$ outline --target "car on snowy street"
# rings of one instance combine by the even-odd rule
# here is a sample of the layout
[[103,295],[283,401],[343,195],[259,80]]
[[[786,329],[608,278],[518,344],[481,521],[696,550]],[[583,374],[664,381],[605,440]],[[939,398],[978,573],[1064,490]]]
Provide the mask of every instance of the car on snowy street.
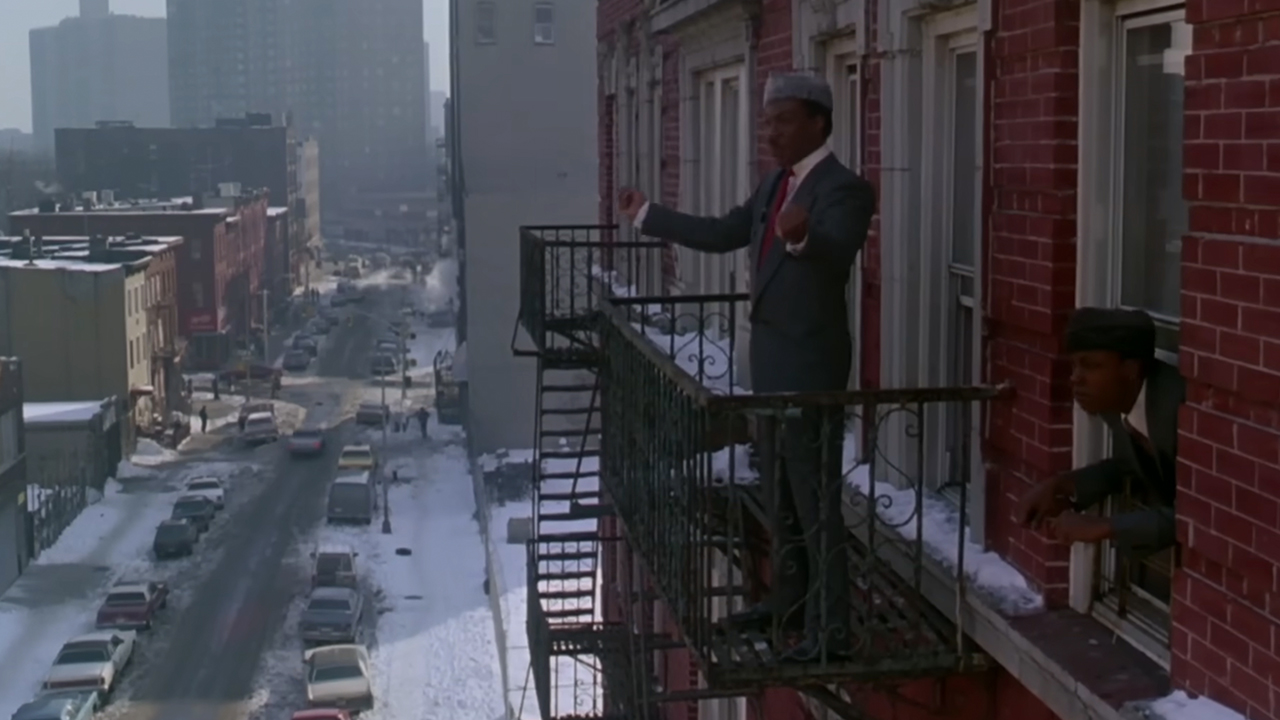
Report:
[[265,412],[251,415],[247,418],[241,437],[243,443],[251,447],[263,444],[276,442],[279,438],[279,431],[274,414]]
[[367,649],[360,645],[349,644],[324,646],[308,650],[304,655],[304,664],[306,668],[306,691],[308,704],[313,708],[328,707],[369,710],[374,707],[370,659]]
[[108,696],[115,687],[118,678],[131,660],[137,633],[123,630],[94,632],[71,639],[64,644],[55,659],[41,686],[43,690],[81,689],[98,691]]
[[152,547],[153,553],[157,559],[162,559],[191,556],[199,539],[200,532],[194,524],[184,519],[170,519],[162,522],[157,526]]
[[192,524],[200,534],[208,531],[213,520],[216,510],[213,502],[203,495],[183,495],[178,498],[173,507],[170,519],[184,520]]
[[377,505],[377,493],[368,471],[346,471],[337,476],[330,487],[327,502],[326,518],[329,523],[350,523],[371,524]]
[[313,358],[309,352],[302,350],[289,350],[283,356],[281,363],[283,369],[290,372],[301,372],[305,371],[309,368]]
[[155,616],[166,607],[169,591],[167,584],[162,582],[144,581],[121,581],[114,584],[97,612],[95,624],[97,629],[150,629]]
[[294,336],[290,347],[294,350],[305,351],[314,357],[318,355],[319,351],[319,343],[317,339],[307,334],[299,333]]
[[376,468],[377,464],[376,458],[370,445],[348,445],[343,447],[339,457],[338,470],[362,470],[371,471]]
[[299,634],[305,644],[312,645],[351,643],[360,640],[361,624],[364,612],[363,599],[358,590],[348,587],[317,587],[312,590],[299,620]]
[[319,545],[311,555],[313,562],[311,581],[312,588],[323,587],[343,587],[355,589],[357,584],[356,558],[358,554],[351,546],[343,544]]
[[291,720],[351,720],[352,716],[348,711],[338,708],[316,708],[305,710],[297,711],[292,714]]
[[12,716],[10,720],[90,720],[100,706],[100,696],[96,690],[62,690],[43,693],[18,708]]
[[238,420],[245,423],[251,415],[263,413],[275,413],[274,403],[267,401],[257,401],[255,402],[248,402],[242,405],[238,413]]
[[219,478],[212,476],[201,476],[188,479],[183,486],[186,494],[204,496],[214,503],[216,511],[225,508],[226,487]]
[[293,456],[313,456],[323,454],[325,447],[325,434],[323,428],[299,428],[292,433],[287,442],[287,449]]
[[356,423],[360,425],[367,425],[379,427],[387,423],[390,419],[390,409],[388,405],[375,402],[363,402],[358,406],[355,418]]

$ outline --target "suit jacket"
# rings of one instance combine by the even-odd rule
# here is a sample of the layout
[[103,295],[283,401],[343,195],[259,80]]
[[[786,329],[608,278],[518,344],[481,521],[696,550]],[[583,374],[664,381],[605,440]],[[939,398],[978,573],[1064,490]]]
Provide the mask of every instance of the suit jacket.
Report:
[[749,251],[751,311],[750,357],[752,386],[755,392],[793,392],[846,390],[852,357],[845,292],[854,260],[864,244],[875,207],[875,191],[867,181],[841,164],[834,155],[828,155],[806,174],[789,202],[808,209],[808,239],[798,257],[787,252],[785,241],[775,236],[767,255],[760,264],[760,253],[769,213],[781,188],[782,170],[771,172],[745,202],[721,217],[698,217],[651,204],[640,229],[642,233],[708,253],[727,253],[745,248]]
[[1075,502],[1077,510],[1087,509],[1108,497],[1123,493],[1128,482],[1131,496],[1145,504],[1145,509],[1114,513],[1111,518],[1115,543],[1124,551],[1147,553],[1170,547],[1176,543],[1174,504],[1176,492],[1177,429],[1179,409],[1185,400],[1185,382],[1175,367],[1156,361],[1146,380],[1145,397],[1149,439],[1155,451],[1154,457],[1135,441],[1119,415],[1103,415],[1112,437],[1112,457],[1072,471],[1076,491]]

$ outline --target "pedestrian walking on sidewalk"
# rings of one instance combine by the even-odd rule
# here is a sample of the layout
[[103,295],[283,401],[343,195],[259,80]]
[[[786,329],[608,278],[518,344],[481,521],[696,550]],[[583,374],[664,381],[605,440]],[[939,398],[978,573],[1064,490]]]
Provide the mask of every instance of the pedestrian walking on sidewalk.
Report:
[[428,410],[424,407],[420,407],[416,414],[423,440],[428,437],[427,430],[429,414]]
[[239,432],[242,433],[245,431],[247,420],[247,416],[243,414],[239,414],[237,420]]
[[214,375],[212,382],[212,391],[214,400],[219,400],[220,398],[219,379],[217,375]]
[[201,429],[201,433],[204,434],[207,432],[208,417],[207,406],[202,406],[200,410],[199,415]]

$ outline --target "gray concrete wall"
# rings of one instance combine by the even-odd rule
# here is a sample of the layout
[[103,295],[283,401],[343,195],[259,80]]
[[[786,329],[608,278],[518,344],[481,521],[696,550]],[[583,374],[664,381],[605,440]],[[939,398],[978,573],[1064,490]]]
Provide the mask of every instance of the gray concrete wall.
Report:
[[[475,2],[454,2],[457,21],[455,84],[453,91],[461,151],[460,163],[465,185],[467,355],[473,452],[486,453],[505,448],[529,448],[533,443],[536,362],[511,356],[511,339],[518,309],[520,225],[592,224],[598,219],[597,93],[595,3],[588,0],[557,1],[553,44],[534,43],[534,0],[496,2],[496,39],[492,44],[477,42]],[[522,347],[530,347],[528,338],[521,338]]]

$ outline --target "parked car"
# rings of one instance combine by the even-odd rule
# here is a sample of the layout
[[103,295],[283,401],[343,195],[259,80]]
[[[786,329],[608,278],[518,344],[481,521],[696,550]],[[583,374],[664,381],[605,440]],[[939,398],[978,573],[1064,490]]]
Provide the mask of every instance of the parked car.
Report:
[[256,402],[249,402],[242,405],[239,410],[237,418],[241,421],[246,421],[252,415],[265,412],[274,414],[275,409],[273,403],[269,401],[258,401]]
[[375,703],[372,688],[371,663],[367,649],[359,644],[320,646],[304,653],[304,664],[306,668],[306,688],[308,704],[313,707],[332,707],[351,709],[371,710]]
[[211,476],[202,476],[189,479],[184,484],[185,493],[191,495],[200,495],[208,498],[215,505],[215,509],[220,510],[225,507],[225,501],[226,487],[219,478]]
[[166,583],[150,581],[119,581],[113,586],[97,612],[95,625],[99,629],[149,629],[157,613],[166,607],[169,591]]
[[386,354],[394,356],[399,353],[400,349],[397,341],[384,338],[378,340],[375,347],[375,353],[380,354]]
[[357,523],[371,525],[378,503],[377,493],[368,471],[349,472],[338,475],[330,486],[327,501],[326,518],[329,523]]
[[343,447],[338,460],[338,470],[355,470],[372,471],[377,467],[377,460],[371,445],[348,445]]
[[90,720],[100,706],[100,694],[95,690],[63,690],[44,693],[22,705],[11,715],[11,720]]
[[321,318],[314,318],[307,323],[306,328],[307,334],[315,336],[327,334],[330,330],[331,326],[327,321]]
[[60,650],[42,684],[44,690],[78,689],[85,690],[95,690],[107,696],[116,686],[118,679],[131,659],[137,635],[135,631],[121,630],[106,630],[82,635],[67,641]]
[[185,519],[170,519],[162,522],[157,526],[152,547],[154,555],[158,559],[189,556],[193,554],[200,532],[197,526]]
[[287,371],[294,372],[299,372],[306,371],[309,367],[313,357],[311,353],[305,350],[298,350],[293,349],[286,351],[282,359],[282,368]]
[[372,402],[364,402],[359,405],[355,417],[356,424],[369,425],[380,427],[390,421],[390,409],[388,405]]
[[379,353],[372,356],[370,363],[370,374],[376,377],[383,377],[395,374],[398,369],[398,365],[393,354],[387,353]]
[[317,587],[312,590],[300,618],[299,634],[305,644],[317,645],[351,643],[360,639],[364,609],[362,596],[356,589],[345,587]]
[[343,544],[319,545],[311,555],[313,562],[311,577],[312,588],[323,587],[336,587],[357,588],[356,560],[358,553],[351,546]]
[[279,439],[279,430],[273,413],[258,413],[249,416],[246,421],[242,437],[243,442],[251,446],[274,442]]
[[296,350],[305,351],[314,357],[318,355],[319,347],[318,341],[313,336],[300,333],[293,337],[291,344],[291,349]]
[[212,501],[201,495],[185,495],[178,498],[173,507],[171,519],[183,520],[193,525],[200,534],[208,531],[215,515],[216,509]]
[[352,720],[351,714],[346,710],[339,708],[316,708],[307,710],[295,711],[291,717],[291,720]]
[[322,454],[325,448],[325,437],[324,430],[319,428],[299,428],[290,435],[287,444],[288,451],[294,456],[312,456]]

